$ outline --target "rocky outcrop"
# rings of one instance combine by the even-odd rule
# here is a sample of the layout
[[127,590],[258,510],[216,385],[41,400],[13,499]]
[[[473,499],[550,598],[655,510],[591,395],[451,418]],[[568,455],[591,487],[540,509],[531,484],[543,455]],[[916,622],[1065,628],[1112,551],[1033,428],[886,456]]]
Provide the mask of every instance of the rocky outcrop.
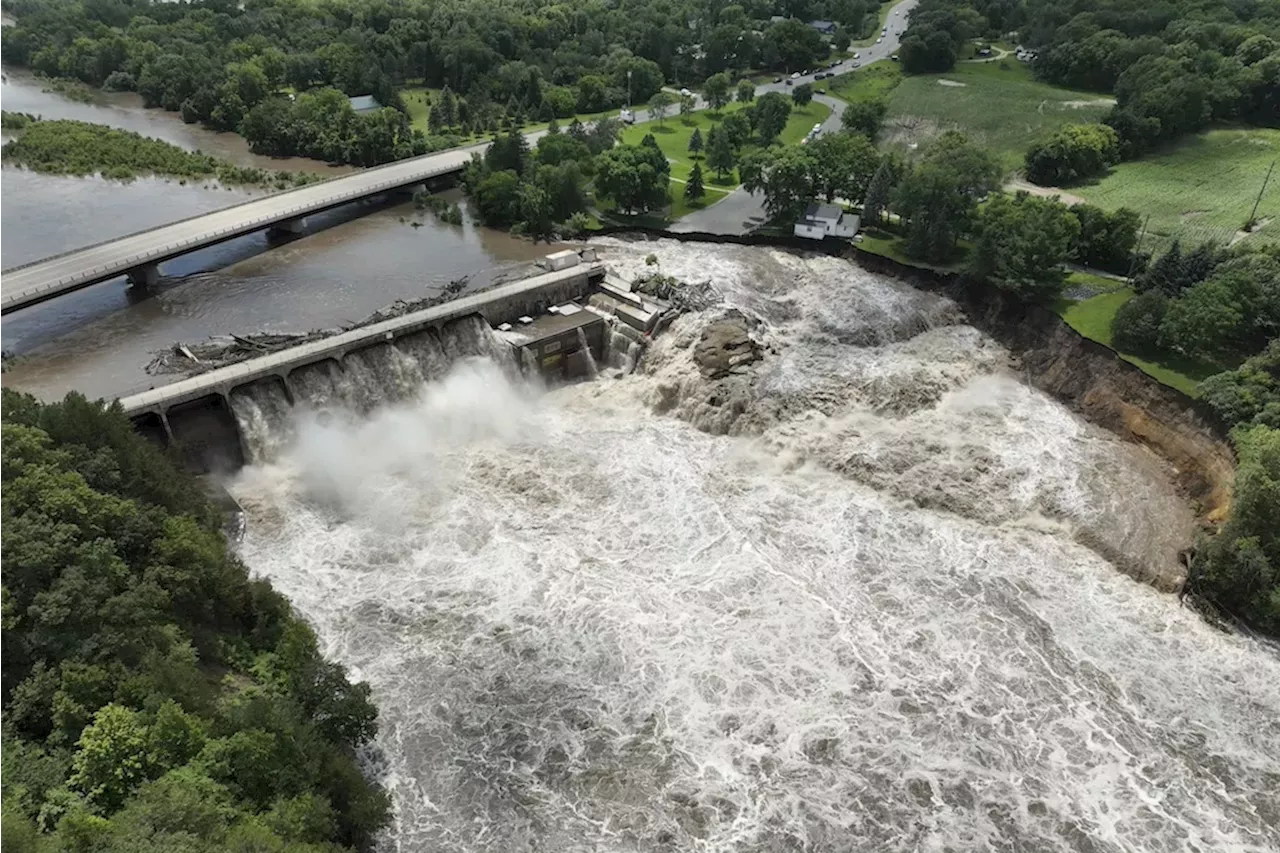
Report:
[[693,358],[704,378],[713,379],[728,375],[734,368],[751,363],[759,359],[759,349],[749,333],[745,316],[737,311],[729,311],[726,316],[705,327],[694,349]]

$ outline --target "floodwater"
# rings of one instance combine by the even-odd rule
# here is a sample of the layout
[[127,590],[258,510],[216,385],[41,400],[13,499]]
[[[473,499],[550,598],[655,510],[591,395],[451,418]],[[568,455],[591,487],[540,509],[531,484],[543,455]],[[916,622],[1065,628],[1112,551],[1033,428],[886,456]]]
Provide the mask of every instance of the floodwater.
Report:
[[[395,301],[435,296],[444,285],[466,276],[474,287],[517,270],[557,247],[529,242],[467,222],[461,226],[445,225],[415,211],[404,198],[377,199],[308,218],[303,237],[270,243],[265,233],[253,234],[170,261],[161,268],[166,277],[153,295],[133,291],[123,279],[107,282],[7,316],[3,321],[3,345],[8,361],[3,383],[49,399],[77,389],[92,397],[109,397],[173,380],[146,375],[144,368],[157,350],[219,334],[262,331],[301,332],[358,320]],[[5,268],[242,202],[253,196],[251,191],[153,178],[124,182],[46,175],[6,167],[0,171],[0,238]],[[248,155],[241,139],[183,124],[174,114],[144,110],[127,96],[109,96],[105,105],[85,105],[42,90],[34,80],[5,74],[4,109],[108,123],[216,154],[246,164],[319,170],[324,165],[302,160],[278,161]],[[461,194],[454,190],[447,197],[461,202]]]
[[[1280,656],[1259,642],[1218,632],[1168,596],[1125,576],[1126,564],[1171,564],[1194,524],[1160,463],[1019,381],[1000,345],[966,324],[954,304],[834,259],[738,246],[600,242],[605,260],[624,278],[645,270],[650,251],[664,273],[717,285],[724,305],[682,317],[654,343],[637,374],[544,391],[524,386],[495,364],[464,356],[486,349],[479,341],[381,359],[326,393],[326,405],[400,387],[419,367],[428,379],[410,399],[350,418],[315,418],[302,407],[281,448],[255,399],[233,401],[257,459],[230,484],[249,522],[241,553],[251,570],[269,578],[315,626],[326,651],[371,685],[381,728],[368,762],[392,792],[396,819],[379,849],[399,853],[516,851],[714,853],[987,851],[1179,853],[1280,850]],[[704,380],[690,356],[704,330],[727,307],[746,315],[765,354],[760,364],[722,380]],[[456,352],[453,371],[440,375],[439,352]]]

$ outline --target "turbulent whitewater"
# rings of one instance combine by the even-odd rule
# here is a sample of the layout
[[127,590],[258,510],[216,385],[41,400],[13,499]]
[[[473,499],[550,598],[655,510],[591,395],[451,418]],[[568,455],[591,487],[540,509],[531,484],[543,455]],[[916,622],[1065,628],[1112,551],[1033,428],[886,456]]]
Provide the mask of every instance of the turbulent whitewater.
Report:
[[[655,250],[663,273],[714,283],[725,304],[680,318],[646,353],[636,374],[546,391],[523,386],[493,361],[462,357],[432,373],[388,367],[399,400],[353,419],[284,412],[262,420],[260,401],[236,401],[242,422],[254,421],[259,459],[231,485],[249,515],[242,556],[312,620],[328,652],[372,685],[382,727],[369,763],[392,792],[397,819],[381,845],[391,851],[1262,851],[1280,849],[1280,661],[1257,641],[1220,633],[1128,573],[1174,567],[1193,523],[1157,459],[1089,425],[1021,381],[1002,348],[965,323],[954,305],[831,258],[809,258],[764,249],[605,241],[604,259],[629,279]],[[691,356],[704,327],[729,313],[749,328],[762,360],[707,379]]]

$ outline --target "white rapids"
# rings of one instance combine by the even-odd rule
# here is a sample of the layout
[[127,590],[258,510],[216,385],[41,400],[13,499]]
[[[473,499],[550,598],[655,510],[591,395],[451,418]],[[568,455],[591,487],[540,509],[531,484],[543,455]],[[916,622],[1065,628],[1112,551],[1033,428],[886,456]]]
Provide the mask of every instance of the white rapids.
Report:
[[1280,848],[1280,660],[1255,640],[1220,633],[1119,569],[1173,560],[1192,523],[1159,464],[1018,381],[999,346],[963,322],[954,305],[838,261],[753,248],[602,242],[604,259],[629,278],[655,249],[662,272],[715,283],[726,303],[752,319],[765,358],[740,376],[704,381],[690,360],[690,346],[717,309],[681,318],[647,353],[637,374],[547,391],[518,386],[490,362],[466,359],[410,397],[355,420],[300,418],[279,451],[243,471],[231,486],[249,515],[242,557],[311,619],[328,653],[372,685],[382,724],[372,765],[393,794],[396,821],[381,843],[386,851],[706,851],[1273,851]]

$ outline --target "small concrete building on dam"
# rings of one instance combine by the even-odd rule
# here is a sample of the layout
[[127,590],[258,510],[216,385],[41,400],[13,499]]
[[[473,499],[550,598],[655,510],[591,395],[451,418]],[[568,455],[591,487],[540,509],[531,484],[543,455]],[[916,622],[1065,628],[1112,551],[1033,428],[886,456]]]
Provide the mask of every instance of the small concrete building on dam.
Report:
[[495,286],[417,311],[209,371],[120,399],[122,407],[142,434],[181,453],[187,467],[198,473],[232,471],[262,455],[255,443],[255,420],[285,421],[301,409],[367,412],[374,407],[413,396],[424,382],[439,378],[457,361],[472,357],[490,358],[515,375],[534,376],[552,384],[595,375],[601,367],[630,372],[642,348],[670,307],[661,300],[633,292],[629,284],[610,276],[591,248],[575,252],[559,252],[540,263],[550,271]]

